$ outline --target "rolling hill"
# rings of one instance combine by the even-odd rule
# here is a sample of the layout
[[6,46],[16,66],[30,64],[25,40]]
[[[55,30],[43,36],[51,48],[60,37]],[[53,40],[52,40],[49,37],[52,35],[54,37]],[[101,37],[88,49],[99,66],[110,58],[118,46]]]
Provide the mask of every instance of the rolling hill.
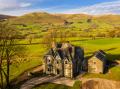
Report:
[[[44,12],[35,12],[33,13],[29,13],[22,16],[19,16],[15,18],[10,18],[10,20],[11,24],[15,24],[18,28],[18,29],[23,30],[23,33],[26,34],[35,32],[37,34],[39,33],[43,35],[49,29],[52,27],[54,28],[54,27],[58,29],[64,29],[62,30],[66,32],[69,31],[70,33],[74,33],[79,35],[79,36],[83,35],[88,36],[99,35],[104,36],[108,36],[106,35],[110,33],[109,32],[114,30],[115,35],[116,33],[120,36],[118,33],[120,32],[120,15],[107,15],[97,16],[93,16],[85,14],[52,14]],[[60,26],[64,27],[66,28],[60,28]],[[67,29],[66,27],[67,25]],[[29,29],[31,30],[28,30]]]
[[[12,23],[27,24],[63,24],[66,22],[64,21],[77,22],[81,22],[85,23],[88,19],[92,19],[94,23],[95,22],[102,23],[111,24],[115,24],[113,25],[118,24],[116,25],[120,24],[120,15],[107,15],[97,16],[93,16],[85,14],[51,14],[44,12],[35,12],[33,13],[29,13],[22,16],[17,16],[19,17],[13,18],[11,19]],[[0,18],[9,18],[9,16],[3,15],[4,16],[0,15]]]
[[64,24],[64,18],[63,20],[60,16],[56,16],[48,13],[42,12],[36,13],[38,12],[33,12],[35,13],[26,14],[22,16],[12,19],[13,24],[14,23],[27,24]]
[[16,17],[15,16],[3,15],[0,14],[0,20],[12,18]]

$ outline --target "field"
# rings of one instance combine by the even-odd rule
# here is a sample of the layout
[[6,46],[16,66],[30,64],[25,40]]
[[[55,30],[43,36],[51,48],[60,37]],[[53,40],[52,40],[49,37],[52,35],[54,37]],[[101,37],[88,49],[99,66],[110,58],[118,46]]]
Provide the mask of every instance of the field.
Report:
[[[96,51],[100,49],[105,51],[107,54],[108,61],[109,60],[119,60],[120,58],[120,53],[119,55],[120,46],[119,48],[120,42],[120,38],[97,38],[94,40],[90,38],[80,38],[76,37],[78,38],[68,38],[69,41],[74,45],[80,46],[84,48],[85,53],[85,57],[86,59],[89,55],[90,56]],[[26,70],[42,64],[42,60],[43,56],[46,52],[45,49],[46,51],[44,44],[33,44],[25,46],[27,47],[27,53],[26,51],[27,57],[25,57],[27,61],[22,62],[20,65],[16,64],[12,64],[11,66],[11,70],[10,75],[11,73],[11,79],[13,79]],[[116,80],[120,80],[119,73],[120,75],[120,67],[116,66],[118,67],[114,67],[110,69],[111,71],[111,73],[109,74],[97,74],[99,75],[90,74],[84,75],[87,77],[100,77],[110,79]],[[27,39],[26,41],[22,41],[21,43],[27,43]],[[37,40],[33,41],[34,42],[38,42],[38,38]]]
[[[27,14],[23,16],[11,18],[9,20],[9,24],[13,27],[15,27],[20,34],[20,36],[22,40],[19,40],[18,43],[19,44],[25,47],[26,51],[22,54],[24,54],[21,59],[17,58],[17,62],[12,61],[14,62],[10,65],[10,79],[11,81],[26,71],[35,67],[43,64],[43,58],[44,54],[48,51],[45,44],[42,44],[43,40],[44,42],[49,41],[49,39],[52,35],[53,33],[57,41],[61,40],[58,38],[62,37],[66,39],[64,40],[69,42],[74,45],[80,46],[84,49],[85,55],[85,60],[89,60],[88,59],[94,52],[98,50],[102,50],[106,52],[107,54],[107,59],[111,61],[115,61],[120,60],[120,26],[120,16],[118,15],[108,15],[89,18],[92,16],[82,14],[70,15],[52,15],[48,13],[30,13],[32,14]],[[89,78],[93,77],[102,78],[120,81],[120,66],[112,66],[106,74],[85,74],[83,77]],[[64,89],[68,89],[64,86],[56,85],[52,84],[48,84],[48,86],[52,87],[52,89],[59,86],[63,88]],[[37,89],[41,89],[43,88],[47,89],[45,85],[40,85],[41,88],[35,88]],[[46,38],[43,37],[46,36]]]

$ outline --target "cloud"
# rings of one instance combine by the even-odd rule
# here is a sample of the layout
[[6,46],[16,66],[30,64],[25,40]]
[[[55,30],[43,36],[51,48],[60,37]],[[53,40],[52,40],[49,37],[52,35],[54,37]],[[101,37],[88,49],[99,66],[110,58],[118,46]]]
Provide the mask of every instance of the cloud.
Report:
[[19,9],[31,6],[31,3],[26,2],[17,0],[0,0],[0,11],[7,11],[17,9]]
[[91,6],[81,7],[73,9],[70,9],[66,11],[62,12],[63,13],[72,13],[70,14],[78,13],[82,13],[95,15],[106,14],[120,14],[120,0],[116,0],[118,1],[106,2],[102,3],[93,5]]
[[[73,9],[69,9],[74,7],[74,4],[73,6],[67,5],[66,4],[64,5],[58,6],[60,5],[54,6],[46,6],[46,9],[44,6],[40,6],[45,3],[42,2],[49,1],[54,1],[52,0],[0,0],[0,14],[15,15],[21,15],[32,12],[37,12],[41,11],[53,13],[68,13],[66,14],[71,13],[69,14],[82,13],[95,15],[108,14],[120,14],[120,0],[115,0],[111,2],[106,2],[93,5],[89,6],[80,7]],[[38,4],[39,2],[39,6]]]
[[45,8],[31,9],[21,9],[17,10],[17,9],[9,11],[3,11],[1,12],[0,10],[0,13],[8,15],[19,16],[29,13],[34,12],[45,12],[50,11],[50,10],[55,8],[56,7],[53,7],[49,8]]
[[20,7],[27,7],[31,6],[31,3],[22,3],[21,2]]

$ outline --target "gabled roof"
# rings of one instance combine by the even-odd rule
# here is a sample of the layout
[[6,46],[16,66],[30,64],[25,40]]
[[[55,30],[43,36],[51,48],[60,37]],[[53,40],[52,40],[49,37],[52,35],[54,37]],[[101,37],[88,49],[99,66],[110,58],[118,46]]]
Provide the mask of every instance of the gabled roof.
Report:
[[98,50],[100,51],[95,52],[94,56],[102,61],[105,61],[106,59],[106,53],[102,50]]
[[[51,48],[46,55],[51,55],[55,58],[57,56],[58,56],[62,59],[67,58],[68,60],[79,59],[83,59],[84,55],[84,53],[83,49],[77,46],[73,46],[71,44],[67,43],[62,43],[64,44],[60,43],[57,43],[55,48]],[[74,47],[75,50],[73,50],[73,47]],[[73,52],[74,55],[72,55]]]

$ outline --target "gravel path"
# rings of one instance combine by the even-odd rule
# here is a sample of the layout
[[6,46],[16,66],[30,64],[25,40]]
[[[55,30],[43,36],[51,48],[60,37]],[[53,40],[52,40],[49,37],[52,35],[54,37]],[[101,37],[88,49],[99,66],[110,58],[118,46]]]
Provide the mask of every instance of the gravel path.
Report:
[[31,89],[35,86],[43,83],[50,82],[60,77],[58,76],[60,75],[56,76],[52,77],[54,76],[48,76],[40,78],[39,77],[33,78],[24,83],[20,88],[21,89]]

